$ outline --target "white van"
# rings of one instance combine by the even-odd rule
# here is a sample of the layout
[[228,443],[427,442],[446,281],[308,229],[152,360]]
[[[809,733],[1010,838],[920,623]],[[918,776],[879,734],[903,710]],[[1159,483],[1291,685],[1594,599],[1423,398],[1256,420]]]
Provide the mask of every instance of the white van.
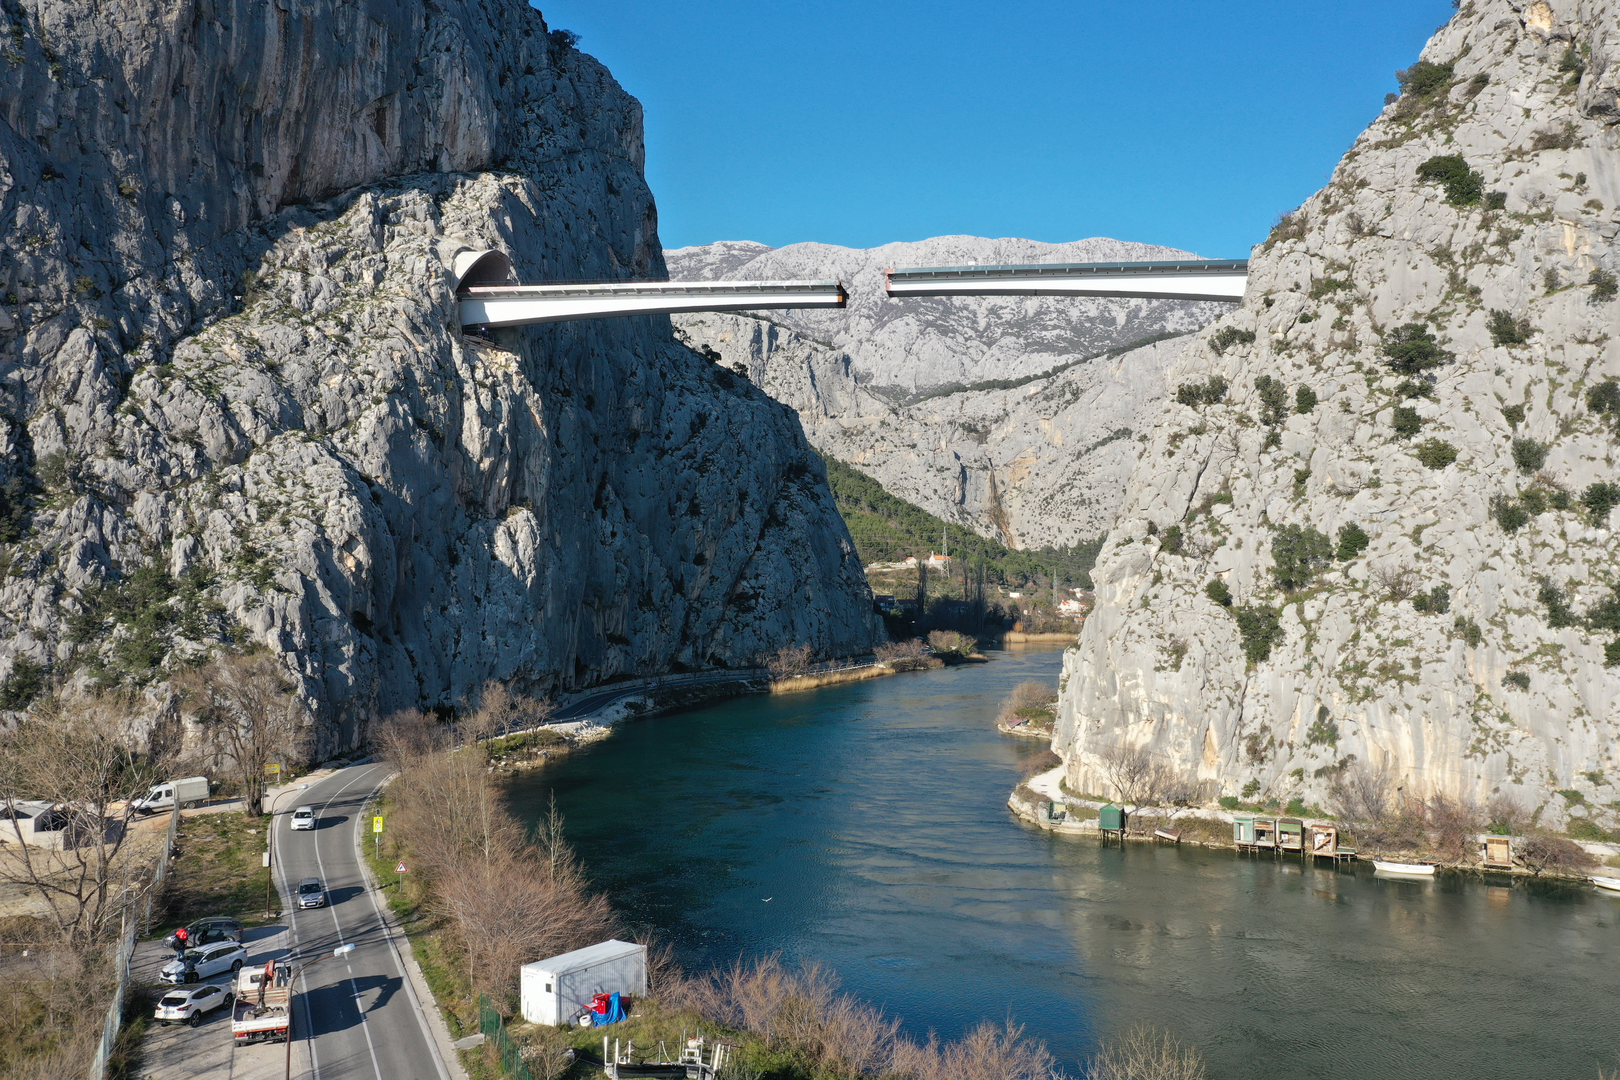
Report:
[[153,785],[145,795],[135,800],[131,808],[140,813],[152,813],[163,810],[171,810],[177,800],[182,807],[190,807],[207,800],[209,796],[209,783],[206,777],[199,776]]

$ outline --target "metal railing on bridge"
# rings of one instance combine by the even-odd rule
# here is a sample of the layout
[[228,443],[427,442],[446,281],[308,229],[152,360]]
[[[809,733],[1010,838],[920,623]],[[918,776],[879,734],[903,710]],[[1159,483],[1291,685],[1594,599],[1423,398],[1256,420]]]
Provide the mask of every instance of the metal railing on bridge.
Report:
[[1247,260],[1186,260],[1168,261],[1062,264],[993,265],[897,268],[886,272],[886,292],[891,297],[976,295],[1071,296],[1192,300],[1240,302],[1245,290],[1248,265]]

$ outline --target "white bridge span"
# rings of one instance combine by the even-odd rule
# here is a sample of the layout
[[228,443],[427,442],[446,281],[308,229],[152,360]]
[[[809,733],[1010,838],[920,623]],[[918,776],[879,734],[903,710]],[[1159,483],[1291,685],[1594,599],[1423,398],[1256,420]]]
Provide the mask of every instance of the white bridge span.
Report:
[[[686,312],[800,308],[845,308],[849,296],[839,280],[639,282],[519,285],[509,259],[499,251],[479,251],[454,242],[443,253],[452,265],[463,327],[497,328],[583,319]],[[888,297],[994,295],[1113,297],[1240,302],[1245,289],[1248,263],[1243,260],[1189,260],[1185,261],[908,268],[886,271],[886,290]]]
[[1248,265],[1246,260],[1190,260],[1184,261],[905,268],[886,271],[886,292],[892,298],[920,296],[997,295],[1110,297],[1240,302],[1245,291]]
[[495,328],[586,319],[685,312],[791,308],[842,308],[848,295],[840,281],[789,280],[785,281],[640,282],[526,285],[518,284],[509,259],[501,252],[465,249],[451,257],[462,326]]

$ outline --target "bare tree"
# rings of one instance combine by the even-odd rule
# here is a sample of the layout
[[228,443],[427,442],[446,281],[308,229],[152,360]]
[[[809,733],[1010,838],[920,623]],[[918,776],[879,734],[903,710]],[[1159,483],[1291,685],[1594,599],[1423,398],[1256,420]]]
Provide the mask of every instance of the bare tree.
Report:
[[[11,811],[0,825],[0,838],[10,850],[0,861],[0,879],[38,895],[49,908],[51,922],[72,947],[93,944],[115,929],[145,866],[130,841],[131,802],[149,786],[151,776],[137,770],[129,731],[136,705],[122,692],[97,696],[48,696],[15,730],[0,737],[0,807]],[[25,843],[17,803],[34,800],[50,808],[44,816],[54,816],[60,839],[49,846]]]
[[1567,838],[1545,835],[1534,835],[1514,843],[1514,859],[1536,876],[1545,871],[1567,874],[1583,871],[1594,865],[1596,860],[1577,844]]
[[227,762],[239,778],[247,815],[261,815],[265,786],[265,765],[276,763],[287,765],[302,764],[311,747],[311,720],[282,665],[268,653],[232,654],[223,655],[203,667],[182,673],[173,681],[183,697],[183,706],[202,727],[207,744],[217,760]]
[[1473,861],[1478,856],[1478,847],[1474,838],[1481,828],[1481,814],[1476,804],[1466,798],[1454,800],[1441,795],[1434,795],[1429,801],[1427,813],[1428,837],[1431,846],[1440,857],[1449,862],[1458,863]]
[[478,706],[458,727],[458,740],[463,745],[475,743],[516,730],[522,730],[543,724],[555,711],[551,702],[513,693],[506,684],[493,680],[486,682],[479,693]]
[[1383,594],[1386,599],[1392,602],[1399,602],[1408,598],[1416,591],[1419,581],[1417,573],[1409,567],[1393,566],[1380,566],[1372,569],[1370,573],[1370,582],[1375,590]]
[[370,739],[377,755],[401,771],[411,768],[426,758],[444,749],[446,741],[446,729],[433,716],[413,708],[391,714],[373,726]]
[[1148,800],[1157,772],[1149,750],[1145,747],[1133,748],[1121,741],[1105,748],[1099,756],[1104,779],[1115,790],[1117,798],[1123,803],[1140,804]]
[[1194,1048],[1181,1044],[1173,1035],[1143,1026],[1132,1029],[1123,1038],[1103,1040],[1097,1054],[1088,1065],[1084,1074],[1085,1080],[1205,1080],[1207,1073],[1201,1057]]
[[1376,826],[1384,822],[1389,812],[1391,779],[1386,769],[1375,769],[1364,762],[1353,762],[1337,773],[1329,790],[1330,807],[1335,816],[1347,822],[1364,823]]

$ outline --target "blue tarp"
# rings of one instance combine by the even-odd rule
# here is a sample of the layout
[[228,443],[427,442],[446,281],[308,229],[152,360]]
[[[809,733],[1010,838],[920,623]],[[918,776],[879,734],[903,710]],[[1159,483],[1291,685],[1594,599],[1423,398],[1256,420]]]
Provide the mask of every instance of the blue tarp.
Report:
[[622,1006],[619,992],[613,992],[610,998],[608,1009],[605,1014],[595,1014],[593,1021],[594,1026],[610,1025],[626,1019],[626,1014]]

